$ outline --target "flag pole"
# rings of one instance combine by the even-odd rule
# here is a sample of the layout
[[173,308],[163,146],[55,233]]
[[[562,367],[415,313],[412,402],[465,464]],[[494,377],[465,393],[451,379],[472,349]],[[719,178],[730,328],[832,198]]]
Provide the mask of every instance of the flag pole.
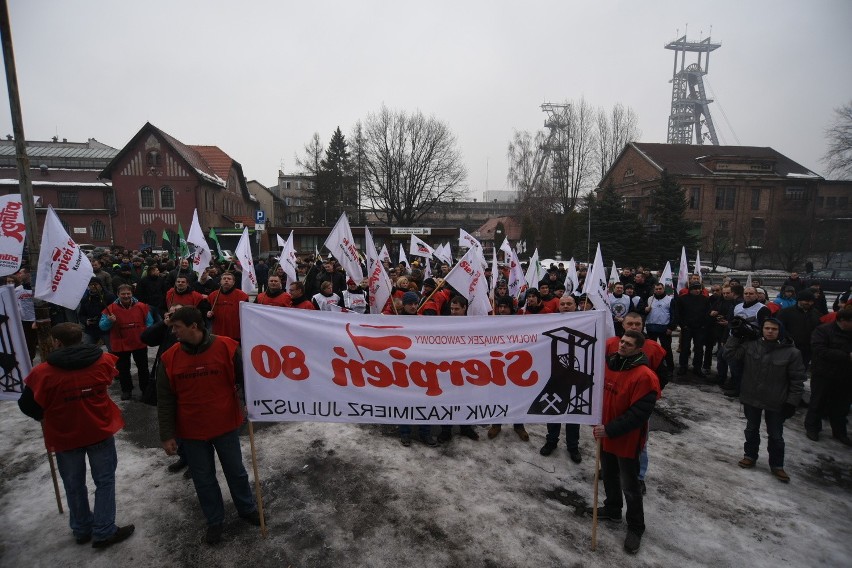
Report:
[[[54,490],[58,508],[60,514],[64,514],[59,488],[57,476],[56,466],[54,461],[53,454],[47,447],[45,439],[45,446],[50,468]],[[44,438],[44,426],[41,422],[43,438]]]
[[600,467],[601,443],[601,439],[596,439],[596,458],[594,479],[593,500],[593,520],[592,533],[591,550],[595,551],[597,546],[598,506],[598,491]]
[[260,521],[260,528],[262,537],[266,538],[268,531],[266,526],[260,482],[258,472],[253,422],[249,420],[248,424],[252,463],[254,478],[255,491],[256,499]]

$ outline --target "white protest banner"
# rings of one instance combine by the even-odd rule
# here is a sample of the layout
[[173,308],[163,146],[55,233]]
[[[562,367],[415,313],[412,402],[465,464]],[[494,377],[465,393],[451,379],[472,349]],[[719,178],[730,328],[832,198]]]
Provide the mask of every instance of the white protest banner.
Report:
[[698,274],[700,282],[703,282],[703,278],[701,261],[700,256],[700,251],[696,250],[696,258],[694,270],[694,274]]
[[400,264],[404,263],[406,265],[404,266],[409,266],[408,260],[404,250],[404,246],[401,242],[400,244],[399,257],[399,262]]
[[255,270],[253,262],[251,247],[248,232],[248,228],[244,227],[242,235],[235,249],[234,253],[240,264],[242,270],[241,287],[242,291],[249,295],[258,292],[258,284]]
[[538,284],[544,277],[546,273],[539,260],[539,255],[537,247],[529,261],[529,265],[525,277],[525,281],[529,288],[538,288]]
[[76,309],[86,291],[93,272],[89,259],[69,236],[52,207],[48,206],[41,242],[34,294],[35,298],[53,303],[72,310]]
[[[371,232],[365,226],[365,243],[368,273],[368,288],[369,310],[371,314],[380,314],[391,295],[392,291],[392,285],[381,261],[381,257],[377,257],[374,243]],[[383,251],[387,252],[386,248],[383,247]]]
[[26,236],[26,230],[22,202],[20,193],[0,196],[0,277],[13,274],[19,270],[21,263]]
[[671,265],[668,260],[660,276],[659,283],[663,284],[666,295],[672,295],[674,292],[674,288],[672,272]]
[[384,244],[379,252],[379,262],[383,262],[388,261],[386,262],[391,263],[391,260],[386,244]]
[[410,241],[409,254],[412,256],[418,256],[430,259],[433,257],[435,250],[430,246],[418,237],[412,234],[410,237]]
[[288,310],[245,302],[240,304],[245,395],[251,421],[313,421],[398,424],[600,423],[604,372],[605,322],[610,314],[599,311],[539,315],[512,319],[511,331],[495,331],[494,317],[417,317],[350,314],[343,321],[339,315],[307,310]]
[[680,257],[679,270],[677,280],[677,291],[684,289],[688,286],[689,278],[688,264],[687,260],[685,247],[682,247],[681,258]]
[[573,294],[579,294],[579,281],[577,272],[575,259],[572,257],[568,263],[566,278],[564,283],[565,289],[564,294],[570,295]]
[[0,317],[0,330],[0,400],[18,400],[23,391],[23,379],[28,375],[32,368],[18,306],[14,292],[14,287],[10,285],[0,286]]
[[189,233],[186,237],[187,244],[190,249],[190,261],[194,270],[199,276],[203,274],[209,265],[212,258],[212,254],[200,225],[198,218],[197,209],[193,211],[193,217]]
[[360,282],[364,277],[363,269],[360,261],[360,257],[345,213],[342,213],[334,227],[325,242],[325,246],[337,260],[343,268],[348,277],[356,282]]
[[524,273],[516,252],[513,250],[509,250],[507,254],[507,261],[509,265],[508,288],[509,295],[517,299],[523,291],[527,288]]
[[482,248],[482,244],[478,240],[463,229],[460,228],[460,234],[458,244],[460,247],[473,248]]
[[[279,259],[279,263],[286,275],[288,284],[299,280],[297,270],[298,261],[293,243],[293,233],[292,229],[287,240],[283,242],[282,249]],[[279,246],[282,242],[282,240],[279,235]]]
[[607,284],[608,289],[612,292],[612,289],[616,283],[620,282],[619,274],[614,260],[613,259],[610,273],[610,277]]

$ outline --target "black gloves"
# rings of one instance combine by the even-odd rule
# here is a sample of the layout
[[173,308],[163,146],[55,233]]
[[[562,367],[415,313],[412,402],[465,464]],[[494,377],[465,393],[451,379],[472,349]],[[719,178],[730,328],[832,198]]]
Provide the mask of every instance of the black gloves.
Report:
[[797,409],[795,405],[788,403],[784,403],[781,412],[784,418],[788,419],[795,415]]

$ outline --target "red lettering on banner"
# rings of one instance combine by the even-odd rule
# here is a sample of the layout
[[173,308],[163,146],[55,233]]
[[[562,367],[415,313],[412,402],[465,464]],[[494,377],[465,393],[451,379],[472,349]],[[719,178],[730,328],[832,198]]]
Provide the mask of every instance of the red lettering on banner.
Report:
[[281,374],[292,380],[304,380],[310,377],[310,371],[305,362],[305,354],[299,349],[292,346],[284,346],[277,352],[272,347],[260,344],[253,348],[250,355],[252,365],[259,375],[270,380],[276,380]]
[[0,210],[0,226],[3,236],[11,237],[19,242],[23,242],[24,238],[25,224],[18,222],[19,214],[22,209],[22,203],[18,202],[10,201],[4,209]]

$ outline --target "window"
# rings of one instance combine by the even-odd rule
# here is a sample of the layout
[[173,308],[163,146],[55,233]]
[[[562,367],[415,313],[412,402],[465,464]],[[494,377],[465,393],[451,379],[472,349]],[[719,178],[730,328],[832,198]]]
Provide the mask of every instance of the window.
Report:
[[716,195],[715,208],[718,210],[733,210],[734,208],[737,188],[732,186],[722,186],[716,188]]
[[154,193],[151,187],[146,186],[140,189],[140,208],[152,209],[155,207],[154,198]]
[[302,223],[303,221],[303,216],[300,212],[296,217],[296,222],[298,223]]
[[91,233],[93,241],[106,241],[106,226],[102,221],[95,219],[91,226]]
[[285,217],[285,223],[290,224],[292,223],[292,214],[287,214]]
[[291,189],[291,183],[290,181],[286,181],[284,184],[285,189]]
[[825,203],[825,198],[822,196],[817,196],[815,200],[815,207],[818,208],[823,208]]
[[825,207],[828,209],[832,209],[836,208],[837,202],[837,198],[833,196],[829,197],[825,197]]
[[750,239],[749,244],[754,245],[762,245],[765,237],[765,221],[761,218],[754,218],[751,220],[750,233]]
[[625,170],[623,178],[625,179],[635,176],[634,171],[632,168],[628,168],[630,169]]
[[78,208],[78,195],[76,191],[59,191],[59,208]]
[[760,210],[760,204],[761,188],[753,188],[751,191],[751,210]]
[[107,210],[112,214],[116,214],[115,202],[113,193],[111,191],[104,194],[104,205]]
[[156,242],[156,233],[150,229],[146,229],[143,234],[143,241],[146,245],[150,246],[154,246]]
[[689,208],[695,210],[700,209],[701,186],[695,186],[691,187],[690,194],[690,203]]
[[805,193],[804,188],[800,187],[787,187],[785,190],[785,198],[788,200],[803,200],[805,197]]
[[848,200],[849,200],[848,196],[837,197],[837,208],[840,209],[847,209],[848,205]]
[[295,206],[300,206],[302,205],[302,201],[301,198],[296,198],[295,201]]
[[641,197],[633,197],[629,198],[629,205],[630,209],[637,211],[639,211],[641,207]]
[[290,205],[291,207],[291,199],[290,197],[286,197],[284,201],[285,201],[285,205],[289,207]]
[[161,208],[166,209],[175,209],[175,204],[174,193],[173,189],[168,186],[163,186],[160,191],[160,202]]
[[151,150],[147,152],[146,162],[149,167],[159,167],[161,164],[161,160],[159,152],[156,150]]

